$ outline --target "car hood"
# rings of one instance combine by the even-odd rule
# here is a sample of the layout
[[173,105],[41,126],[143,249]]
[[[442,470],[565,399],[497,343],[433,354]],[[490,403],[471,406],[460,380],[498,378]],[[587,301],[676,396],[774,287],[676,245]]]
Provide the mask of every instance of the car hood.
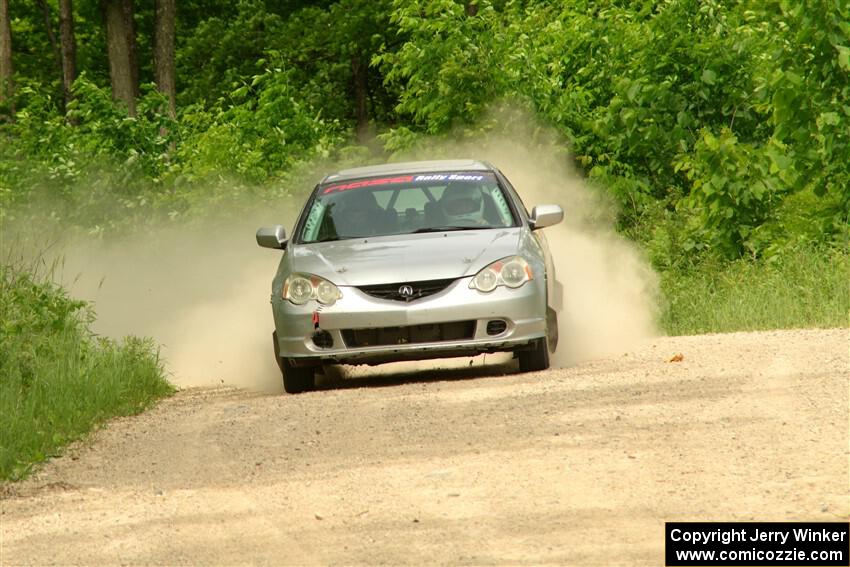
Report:
[[356,286],[389,283],[455,278],[473,275],[493,261],[517,253],[521,228],[514,228],[459,231],[440,233],[412,234],[354,239],[333,242],[295,245],[288,252],[291,271],[311,273],[325,278],[339,285]]

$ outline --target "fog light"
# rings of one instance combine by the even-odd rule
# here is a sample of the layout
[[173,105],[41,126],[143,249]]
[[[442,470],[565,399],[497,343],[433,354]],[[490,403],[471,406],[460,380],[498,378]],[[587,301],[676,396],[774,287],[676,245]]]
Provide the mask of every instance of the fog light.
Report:
[[331,335],[328,331],[322,330],[317,330],[312,336],[312,341],[317,347],[325,349],[333,347],[333,339]]
[[507,325],[506,321],[502,320],[492,320],[487,323],[486,331],[488,335],[498,335],[503,333],[507,330]]

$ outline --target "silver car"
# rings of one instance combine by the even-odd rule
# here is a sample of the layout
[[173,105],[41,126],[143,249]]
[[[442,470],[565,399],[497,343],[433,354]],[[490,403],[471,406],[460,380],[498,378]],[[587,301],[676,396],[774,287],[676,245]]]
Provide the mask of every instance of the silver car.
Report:
[[467,160],[398,163],[344,170],[326,177],[313,191],[287,240],[283,226],[259,229],[255,237],[260,246],[284,250],[272,287],[271,301],[275,327],[273,343],[285,390],[291,394],[314,388],[315,369],[326,364],[377,364],[394,361],[463,356],[506,351],[515,353],[521,372],[548,369],[549,355],[558,346],[557,315],[561,298],[545,239],[539,229],[561,222],[564,213],[558,205],[539,205],[529,214],[512,186],[500,171],[486,162]]

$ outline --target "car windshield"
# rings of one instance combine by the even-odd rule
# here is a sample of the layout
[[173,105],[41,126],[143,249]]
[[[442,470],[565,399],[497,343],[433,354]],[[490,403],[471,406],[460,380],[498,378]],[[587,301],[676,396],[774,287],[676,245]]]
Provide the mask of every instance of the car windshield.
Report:
[[308,243],[364,237],[440,231],[502,228],[516,225],[516,220],[504,192],[493,172],[446,172],[378,177],[328,184],[318,188],[303,221],[300,236],[301,242]]

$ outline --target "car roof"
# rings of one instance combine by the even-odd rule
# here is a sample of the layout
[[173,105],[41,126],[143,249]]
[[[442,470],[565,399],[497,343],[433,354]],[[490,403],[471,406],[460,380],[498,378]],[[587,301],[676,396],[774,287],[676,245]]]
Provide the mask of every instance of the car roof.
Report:
[[426,173],[446,171],[493,171],[494,167],[486,162],[477,160],[466,159],[462,160],[441,160],[419,161],[392,163],[354,168],[342,170],[326,176],[321,183],[335,182],[345,180],[390,174]]

